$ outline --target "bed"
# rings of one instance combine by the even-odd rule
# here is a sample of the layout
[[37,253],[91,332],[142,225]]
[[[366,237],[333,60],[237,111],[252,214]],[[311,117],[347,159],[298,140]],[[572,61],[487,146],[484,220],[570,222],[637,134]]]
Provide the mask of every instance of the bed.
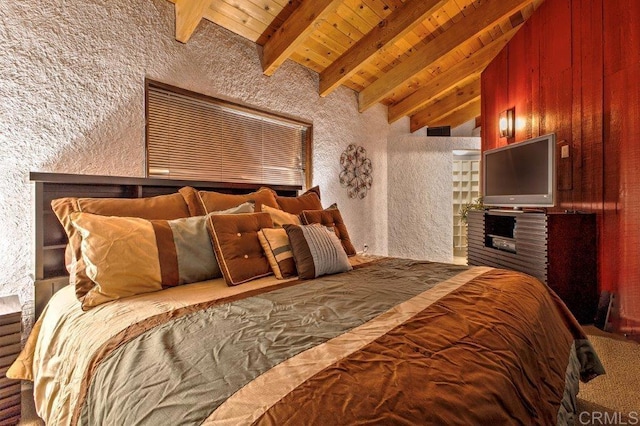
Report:
[[374,256],[350,256],[348,271],[305,280],[295,277],[276,279],[273,274],[230,287],[222,277],[127,297],[84,310],[73,286],[65,286],[52,297],[36,323],[23,352],[8,374],[13,377],[34,381],[34,396],[38,414],[49,424],[481,424],[573,424],[579,380],[588,381],[604,371],[585,334],[559,298],[535,278],[513,271]]

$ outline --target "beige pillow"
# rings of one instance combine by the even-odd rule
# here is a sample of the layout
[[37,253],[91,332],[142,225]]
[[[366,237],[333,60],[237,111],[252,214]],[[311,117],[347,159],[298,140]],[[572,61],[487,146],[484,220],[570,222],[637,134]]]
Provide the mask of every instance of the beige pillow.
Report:
[[262,210],[270,215],[273,222],[274,227],[280,228],[285,224],[301,225],[301,221],[298,215],[292,214],[278,209],[263,205]]
[[220,274],[207,229],[207,217],[203,216],[172,220],[147,220],[139,218],[104,216],[76,212],[70,215],[70,221],[82,238],[81,251],[88,276],[96,285],[86,293],[82,301],[82,308],[86,310],[106,302],[139,294],[151,292],[178,285],[210,279]]
[[70,276],[70,284],[74,285],[76,296],[81,302],[87,293],[95,285],[86,274],[86,269],[80,248],[81,238],[75,227],[71,224],[70,215],[75,212],[83,212],[107,216],[138,217],[150,220],[155,219],[169,220],[189,217],[190,213],[188,205],[181,194],[175,193],[167,195],[134,199],[104,198],[85,198],[67,197],[52,200],[51,205],[54,213],[64,228],[68,238],[70,255],[65,260]]
[[285,230],[281,228],[263,228],[258,233],[258,237],[268,260],[272,270],[277,279],[283,279],[297,275],[295,264],[293,257],[293,253],[290,246],[289,239]]

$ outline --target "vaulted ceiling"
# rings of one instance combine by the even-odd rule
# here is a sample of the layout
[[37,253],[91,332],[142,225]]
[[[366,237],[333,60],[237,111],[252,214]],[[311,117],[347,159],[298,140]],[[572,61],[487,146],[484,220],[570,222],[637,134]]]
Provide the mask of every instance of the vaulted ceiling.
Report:
[[285,60],[290,59],[317,72],[320,76],[319,95],[326,96],[342,84],[358,92],[359,110],[363,111],[380,102],[388,106],[388,118],[390,123],[409,115],[412,132],[426,126],[456,126],[480,115],[480,74],[543,0],[168,0],[175,4],[176,24],[176,39],[186,44],[202,19],[209,20],[262,46],[262,64],[265,75],[272,75]]

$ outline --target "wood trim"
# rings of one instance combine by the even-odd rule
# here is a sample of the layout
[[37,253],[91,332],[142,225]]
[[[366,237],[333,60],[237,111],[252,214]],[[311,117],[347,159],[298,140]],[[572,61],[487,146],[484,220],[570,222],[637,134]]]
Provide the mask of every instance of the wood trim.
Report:
[[183,43],[187,43],[199,23],[202,19],[206,11],[210,6],[213,0],[175,0],[175,39]]
[[414,29],[414,27],[426,19],[449,0],[407,0],[401,8],[395,10],[388,18],[384,19],[375,27],[337,59],[330,64],[320,75],[320,96],[326,96],[352,76],[365,63],[386,47],[395,43]]
[[[205,189],[239,189],[252,190],[265,185],[259,184],[200,181],[137,177],[110,176],[98,175],[85,175],[58,173],[36,172],[30,172],[30,180],[37,183],[58,184],[87,185],[112,185],[131,186],[154,187],[174,187],[179,188],[185,186],[190,186]],[[280,185],[276,186],[270,185],[270,187],[278,191],[295,191],[303,188],[300,186],[296,186]]]
[[443,33],[428,43],[404,61],[360,92],[358,97],[360,112],[364,111],[385,98],[397,87],[401,85],[428,67],[443,56],[483,32],[488,30],[495,24],[508,17],[533,0],[484,0],[483,6],[450,27]]
[[278,29],[271,39],[265,43],[262,53],[262,63],[264,74],[271,76],[276,70],[307,38],[316,28],[319,22],[323,20],[341,4],[343,0],[305,0],[289,17]]
[[[439,118],[430,123],[429,125],[434,127],[448,125],[452,127],[452,128],[462,124],[480,114],[481,110],[481,106],[480,95],[477,98],[446,115]],[[411,133],[423,127],[418,123],[414,125],[412,116],[410,123]]]
[[[463,82],[464,84],[445,94],[441,97],[436,98],[432,101],[423,109],[411,116],[411,130],[412,132],[425,126],[434,126],[434,123],[441,122],[441,118],[450,114],[454,111],[458,110],[473,101],[479,98],[481,90],[480,76],[478,75],[471,80]],[[469,119],[475,117],[475,115],[467,117]]]

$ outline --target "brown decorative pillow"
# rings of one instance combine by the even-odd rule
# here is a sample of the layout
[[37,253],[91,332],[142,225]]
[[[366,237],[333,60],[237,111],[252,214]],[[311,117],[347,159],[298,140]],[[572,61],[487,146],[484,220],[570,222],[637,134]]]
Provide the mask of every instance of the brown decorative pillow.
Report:
[[182,195],[176,193],[160,196],[134,199],[106,198],[83,198],[69,197],[52,200],[51,204],[53,211],[64,228],[69,241],[71,259],[67,265],[70,276],[70,284],[75,286],[76,295],[81,302],[87,293],[96,285],[86,274],[86,266],[81,254],[81,236],[71,223],[70,214],[77,212],[83,212],[106,216],[116,216],[137,217],[149,220],[169,220],[190,217],[189,209]]
[[356,251],[351,241],[345,224],[338,208],[337,207],[324,210],[306,210],[300,213],[300,217],[303,224],[310,224],[317,223],[333,228],[337,236],[340,240],[348,256],[352,256],[356,254]]
[[226,282],[231,286],[237,285],[272,273],[268,260],[264,253],[258,237],[258,231],[264,228],[273,228],[271,217],[266,213],[255,213],[253,214],[219,215],[209,215],[208,226],[217,260]]
[[301,279],[312,279],[323,275],[344,272],[351,270],[352,268],[340,241],[333,231],[319,224],[314,224],[310,225],[283,225],[289,239],[295,262],[296,268]]
[[198,195],[201,203],[206,213],[223,210],[235,207],[247,201],[255,201],[255,212],[261,212],[263,204],[274,208],[278,207],[275,197],[275,192],[269,188],[264,187],[252,193],[239,195],[233,194],[227,194],[211,191],[198,191]]
[[258,232],[258,237],[271,267],[277,279],[283,279],[297,275],[295,263],[286,231],[281,228],[264,228]]
[[298,215],[293,214],[282,211],[282,210],[263,205],[263,212],[269,213],[271,217],[276,228],[281,228],[285,224],[289,224],[300,225],[301,221]]
[[322,210],[322,206],[320,198],[320,188],[317,186],[310,189],[298,197],[285,197],[277,196],[276,200],[280,209],[291,214],[299,214],[304,210]]

